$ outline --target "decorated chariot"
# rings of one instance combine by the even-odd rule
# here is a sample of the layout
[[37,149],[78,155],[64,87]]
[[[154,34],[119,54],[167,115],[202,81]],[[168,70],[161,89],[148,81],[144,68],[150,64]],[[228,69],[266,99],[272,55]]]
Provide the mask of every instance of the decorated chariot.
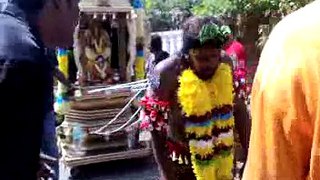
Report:
[[[144,157],[152,155],[152,152],[149,140],[139,141],[139,119],[138,115],[140,110],[137,102],[146,88],[148,82],[144,78],[144,60],[148,35],[144,21],[144,12],[141,4],[138,0],[130,3],[128,0],[102,0],[100,1],[82,0],[79,5],[81,11],[78,25],[76,28],[74,38],[74,53],[75,59],[78,69],[78,81],[79,85],[72,100],[64,97],[66,89],[59,83],[57,91],[58,95],[55,107],[57,113],[64,115],[64,122],[57,128],[58,138],[58,142],[62,156],[61,160],[65,165],[71,169],[75,167],[95,163],[118,160]],[[67,67],[63,53],[58,56],[60,70],[66,71]]]

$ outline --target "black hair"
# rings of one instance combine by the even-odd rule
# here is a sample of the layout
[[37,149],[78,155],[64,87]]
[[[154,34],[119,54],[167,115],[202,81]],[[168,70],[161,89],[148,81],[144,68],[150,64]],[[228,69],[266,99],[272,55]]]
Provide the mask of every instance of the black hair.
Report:
[[226,42],[222,42],[219,38],[210,40],[206,42],[203,44],[201,44],[200,39],[200,32],[203,26],[213,24],[215,24],[220,27],[223,25],[221,21],[214,17],[200,17],[195,16],[188,18],[183,25],[183,42],[182,53],[187,55],[189,50],[195,48],[199,48],[208,45],[213,46],[217,48],[221,48],[224,44]]
[[47,0],[9,0],[9,2],[10,2],[17,5],[20,8],[27,13],[30,13],[35,14],[41,10],[44,6]]
[[161,51],[162,49],[162,40],[161,36],[157,35],[153,35],[151,38],[151,43],[150,47],[151,45],[151,50],[157,51]]

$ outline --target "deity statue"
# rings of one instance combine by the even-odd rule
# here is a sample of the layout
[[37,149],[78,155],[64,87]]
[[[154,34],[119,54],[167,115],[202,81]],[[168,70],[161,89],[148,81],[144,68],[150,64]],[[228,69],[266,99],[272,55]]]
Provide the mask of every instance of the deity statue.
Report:
[[113,84],[113,72],[111,66],[111,44],[110,37],[108,33],[102,26],[100,22],[95,20],[91,20],[89,24],[88,28],[83,31],[78,33],[83,35],[79,37],[83,39],[78,43],[82,52],[82,58],[80,58],[80,65],[82,70],[80,73],[80,84],[84,85],[107,84]]

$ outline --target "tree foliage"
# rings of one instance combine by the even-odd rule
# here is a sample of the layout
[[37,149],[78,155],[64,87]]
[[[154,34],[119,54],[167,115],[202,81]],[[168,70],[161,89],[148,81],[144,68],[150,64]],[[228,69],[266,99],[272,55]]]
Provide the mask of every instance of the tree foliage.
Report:
[[279,15],[277,16],[285,15],[296,9],[305,5],[314,0],[144,0],[146,12],[150,20],[153,31],[161,31],[175,29],[179,28],[186,17],[190,16],[192,14],[203,16],[210,16],[224,14],[228,13],[235,14],[244,14],[251,15],[249,14],[268,15]]
[[222,14],[228,12],[248,14],[263,14],[268,13],[283,14],[287,14],[294,10],[295,10],[303,6],[312,1],[313,0],[202,0],[201,3],[193,7],[193,13],[199,15],[213,15]]
[[146,12],[150,20],[153,31],[158,31],[174,29],[178,28],[180,27],[181,23],[185,18],[186,17],[190,16],[193,2],[195,1],[191,0],[145,0],[145,6]]
[[192,13],[197,15],[204,16],[213,16],[219,14],[223,14],[231,9],[233,9],[233,5],[231,1],[227,0],[204,0],[200,1],[192,7]]

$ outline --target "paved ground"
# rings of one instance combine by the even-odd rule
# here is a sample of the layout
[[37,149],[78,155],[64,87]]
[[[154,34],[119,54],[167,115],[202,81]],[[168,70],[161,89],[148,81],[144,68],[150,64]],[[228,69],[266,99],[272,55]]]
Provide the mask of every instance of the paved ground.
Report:
[[[77,168],[77,170],[79,173],[75,180],[158,180],[158,172],[157,167],[153,159],[154,158],[146,158],[144,159],[128,160],[122,161],[118,161],[110,163],[105,163],[86,166]],[[68,180],[68,172],[64,171],[62,167],[61,180]]]
[[[147,158],[128,160],[97,164],[80,167],[76,169],[78,173],[77,177],[71,180],[159,180],[159,175],[156,164],[152,156]],[[67,170],[63,168],[63,165],[61,165],[61,175],[60,180],[68,180],[69,174]],[[237,167],[237,173],[234,180],[240,180],[239,175],[239,170],[244,165],[238,160]],[[238,149],[238,153],[239,152],[242,151]]]

